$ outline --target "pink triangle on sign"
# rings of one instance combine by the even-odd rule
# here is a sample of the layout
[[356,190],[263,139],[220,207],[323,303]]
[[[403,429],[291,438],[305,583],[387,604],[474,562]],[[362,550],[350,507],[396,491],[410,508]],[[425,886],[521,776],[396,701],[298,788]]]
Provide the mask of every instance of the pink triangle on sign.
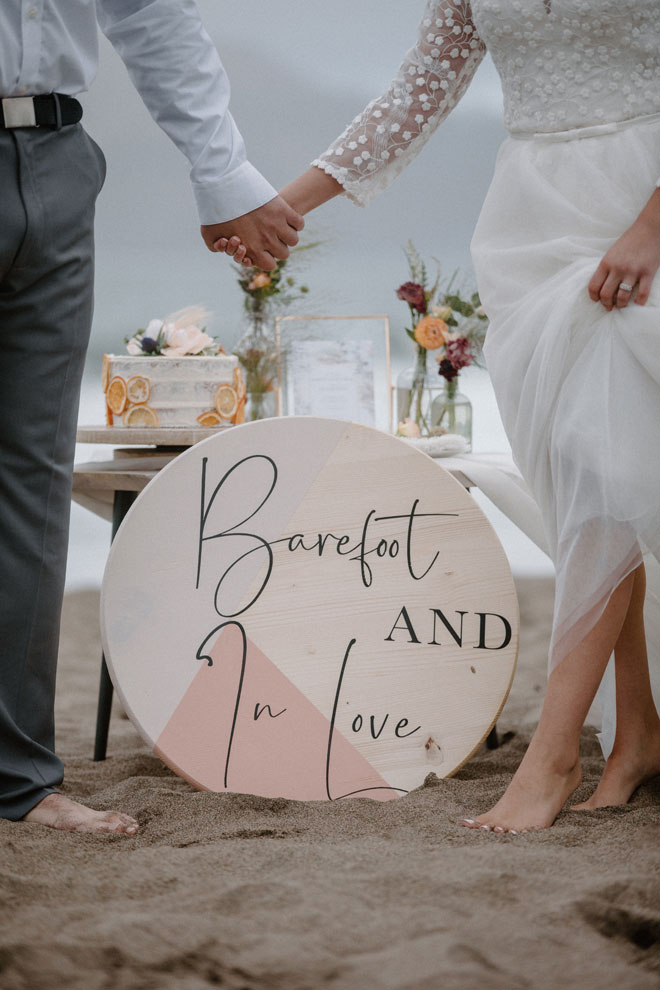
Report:
[[[210,652],[197,651],[203,664],[158,739],[154,750],[164,761],[194,785],[214,791],[230,791],[303,800],[328,800],[361,792],[380,800],[388,800],[406,792],[391,786],[340,732],[333,728],[329,761],[330,721],[244,633],[240,625],[232,621],[219,628],[219,634]],[[206,656],[214,661],[209,667]]]

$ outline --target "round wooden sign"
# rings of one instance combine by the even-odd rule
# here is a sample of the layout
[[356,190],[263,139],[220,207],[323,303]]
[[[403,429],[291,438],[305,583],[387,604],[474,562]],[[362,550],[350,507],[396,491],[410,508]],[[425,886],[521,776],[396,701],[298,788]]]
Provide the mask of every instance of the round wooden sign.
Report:
[[149,485],[131,509],[112,546],[102,589],[102,634],[110,673],[128,714],[154,751],[176,772],[200,788],[308,800],[366,796],[386,801],[420,785],[428,771],[446,777],[458,769],[485,738],[503,706],[514,672],[518,643],[518,601],[506,556],[489,522],[467,491],[443,467],[404,442],[380,431],[337,420],[296,417],[256,422],[217,434],[176,457]]

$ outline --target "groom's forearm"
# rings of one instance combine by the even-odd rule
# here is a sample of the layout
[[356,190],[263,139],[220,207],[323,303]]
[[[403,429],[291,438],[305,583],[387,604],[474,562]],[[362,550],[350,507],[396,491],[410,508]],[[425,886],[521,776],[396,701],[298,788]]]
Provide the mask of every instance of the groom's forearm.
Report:
[[280,191],[280,195],[294,210],[303,215],[343,192],[343,187],[337,180],[319,168],[314,166],[303,173]]

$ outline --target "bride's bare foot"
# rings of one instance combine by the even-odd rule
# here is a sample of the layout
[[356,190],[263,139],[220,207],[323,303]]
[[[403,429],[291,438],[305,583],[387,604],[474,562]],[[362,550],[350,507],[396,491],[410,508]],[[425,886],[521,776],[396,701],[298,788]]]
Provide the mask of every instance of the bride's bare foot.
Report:
[[639,740],[639,746],[625,750],[614,748],[606,764],[600,781],[595,791],[587,801],[571,806],[570,810],[580,811],[627,804],[635,790],[644,783],[660,774],[660,726],[657,731]]
[[567,768],[559,768],[550,760],[542,759],[532,752],[531,746],[503,796],[490,811],[473,819],[463,819],[461,823],[470,828],[505,833],[517,834],[524,831],[544,829],[551,826],[567,800],[581,782],[581,773],[579,761]]
[[137,821],[125,814],[111,811],[95,811],[58,793],[50,793],[24,816],[23,821],[38,824],[57,829],[83,832],[124,834],[130,836],[135,835],[139,827]]

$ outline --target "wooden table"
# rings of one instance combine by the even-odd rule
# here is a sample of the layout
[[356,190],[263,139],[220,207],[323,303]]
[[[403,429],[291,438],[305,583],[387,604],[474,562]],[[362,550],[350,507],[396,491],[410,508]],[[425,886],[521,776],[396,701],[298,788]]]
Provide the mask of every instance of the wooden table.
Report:
[[[184,450],[230,426],[210,428],[197,427],[141,428],[85,425],[78,427],[76,438],[78,443],[113,445],[112,457],[102,461],[98,460],[75,464],[73,480],[73,497],[79,504],[112,522],[111,542],[136,498],[163,467]],[[100,761],[106,758],[113,689],[104,654],[102,657],[93,760]],[[462,468],[451,467],[452,458],[443,458],[443,465],[468,490],[475,485]],[[489,748],[496,748],[499,743],[495,726],[486,740]]]

